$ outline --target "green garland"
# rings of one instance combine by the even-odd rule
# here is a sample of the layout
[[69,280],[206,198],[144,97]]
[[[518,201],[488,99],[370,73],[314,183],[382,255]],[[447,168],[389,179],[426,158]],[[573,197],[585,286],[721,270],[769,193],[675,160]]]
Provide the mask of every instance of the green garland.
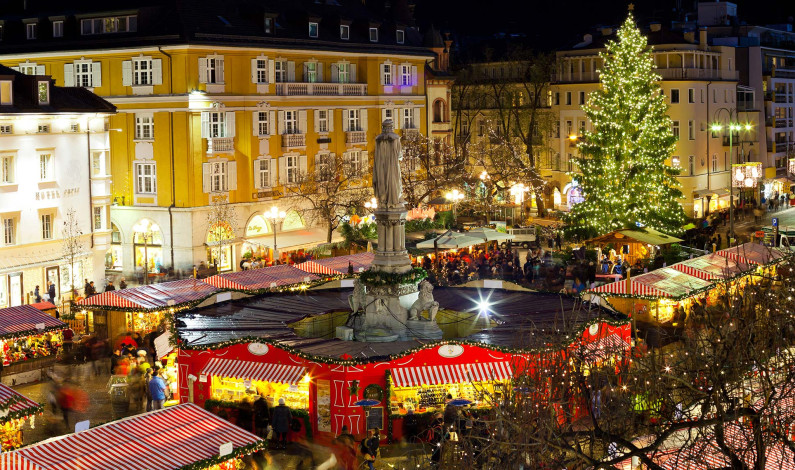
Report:
[[[216,407],[220,408],[239,409],[240,407],[240,402],[214,399],[207,399],[204,403],[204,408],[209,411]],[[310,416],[307,410],[297,409],[291,409],[291,415],[295,418],[303,420],[307,438],[311,438],[313,434],[310,418]]]
[[427,271],[420,267],[413,267],[411,270],[404,273],[390,273],[372,269],[365,271],[360,274],[360,281],[365,285],[369,287],[375,287],[393,285],[398,285],[415,284],[420,282],[424,279],[428,277]]
[[[19,410],[9,412],[7,415],[0,419],[0,424],[16,419],[21,419],[26,418],[35,414],[39,414],[43,412],[43,405],[34,402],[34,406],[30,406]],[[29,401],[26,397],[19,395],[15,395],[0,403],[0,410],[8,410],[14,405],[22,402]]]
[[262,440],[258,441],[258,442],[241,447],[235,448],[232,453],[224,456],[216,456],[198,461],[188,465],[180,467],[178,470],[205,470],[215,465],[225,462],[234,458],[242,457],[266,448],[266,442]]

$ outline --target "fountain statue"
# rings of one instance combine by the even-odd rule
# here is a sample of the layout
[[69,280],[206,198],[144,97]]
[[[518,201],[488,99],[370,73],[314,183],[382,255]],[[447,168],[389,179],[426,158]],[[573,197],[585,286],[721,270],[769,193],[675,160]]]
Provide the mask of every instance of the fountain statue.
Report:
[[[382,133],[376,137],[373,171],[373,186],[378,208],[374,211],[378,240],[377,247],[371,268],[360,276],[351,299],[351,304],[364,309],[364,319],[355,326],[357,339],[368,341],[392,341],[411,338],[440,339],[443,334],[434,320],[439,305],[433,301],[432,286],[426,281],[430,289],[426,287],[420,296],[419,285],[424,278],[413,269],[405,244],[405,226],[407,211],[402,195],[400,160],[402,156],[400,137],[394,131],[392,120],[385,120],[382,125]],[[428,309],[428,320],[423,320],[419,313]],[[366,290],[362,302],[361,286]]]

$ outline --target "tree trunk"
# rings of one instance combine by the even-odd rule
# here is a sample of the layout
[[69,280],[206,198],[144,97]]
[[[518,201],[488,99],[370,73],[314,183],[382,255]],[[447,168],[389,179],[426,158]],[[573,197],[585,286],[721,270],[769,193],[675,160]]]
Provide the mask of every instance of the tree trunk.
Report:
[[331,243],[332,239],[333,231],[334,229],[332,224],[330,223],[328,224],[327,235],[327,243]]
[[543,187],[537,187],[535,191],[536,207],[537,205],[538,215],[540,217],[544,217],[546,209],[545,204]]

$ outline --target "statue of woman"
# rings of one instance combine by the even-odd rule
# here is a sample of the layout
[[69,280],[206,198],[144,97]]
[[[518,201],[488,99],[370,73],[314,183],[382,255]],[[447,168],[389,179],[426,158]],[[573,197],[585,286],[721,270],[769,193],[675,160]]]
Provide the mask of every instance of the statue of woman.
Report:
[[382,123],[382,133],[376,137],[376,142],[374,159],[373,182],[374,191],[379,206],[386,208],[401,206],[402,184],[399,162],[402,157],[400,138],[393,130],[394,126],[392,120],[388,119]]

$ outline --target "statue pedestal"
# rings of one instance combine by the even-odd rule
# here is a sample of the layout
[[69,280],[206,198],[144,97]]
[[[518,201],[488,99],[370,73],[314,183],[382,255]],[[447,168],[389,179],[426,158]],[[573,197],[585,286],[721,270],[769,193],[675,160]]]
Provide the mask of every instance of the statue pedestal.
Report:
[[403,273],[411,270],[411,262],[405,246],[405,226],[407,211],[401,203],[399,206],[387,208],[378,207],[375,212],[378,236],[378,244],[371,270],[395,273]]
[[443,339],[443,332],[435,321],[415,320],[408,320],[406,323],[407,328],[406,333],[407,339],[411,338],[432,340],[437,339]]
[[418,289],[416,284],[396,285],[369,287],[366,295],[364,320],[361,325],[357,325],[356,339],[362,341],[373,341],[372,337],[386,337],[388,332],[397,339],[406,339],[406,323],[408,319],[408,310],[418,297]]

